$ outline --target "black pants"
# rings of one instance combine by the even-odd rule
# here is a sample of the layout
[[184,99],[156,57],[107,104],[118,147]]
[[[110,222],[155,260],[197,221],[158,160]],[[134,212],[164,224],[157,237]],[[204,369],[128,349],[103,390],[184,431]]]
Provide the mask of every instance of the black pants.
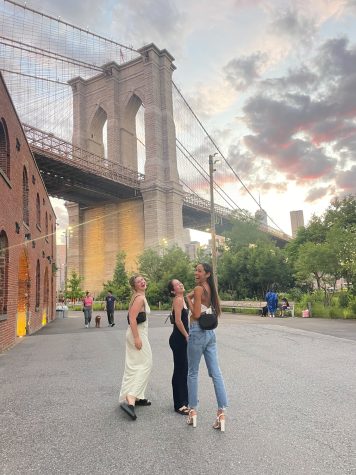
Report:
[[114,309],[111,310],[107,309],[107,312],[108,324],[111,325],[114,323]]
[[173,353],[174,369],[172,379],[173,396],[174,404],[174,409],[177,410],[183,406],[188,406],[188,400],[187,377],[188,370],[187,349],[187,343],[184,337],[178,330],[174,330],[169,339],[169,343]]

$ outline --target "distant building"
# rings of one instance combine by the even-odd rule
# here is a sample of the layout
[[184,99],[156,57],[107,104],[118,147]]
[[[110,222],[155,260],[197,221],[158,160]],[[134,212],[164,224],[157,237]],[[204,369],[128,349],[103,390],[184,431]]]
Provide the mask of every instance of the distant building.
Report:
[[197,241],[191,241],[190,243],[186,244],[185,245],[185,251],[189,258],[192,260],[196,259],[198,256],[198,251],[200,248],[200,243]]
[[299,210],[295,211],[291,211],[290,213],[291,225],[292,233],[292,237],[295,237],[299,228],[304,226],[304,217],[303,212],[302,210]]
[[260,223],[267,226],[267,212],[261,208],[255,212],[255,219]]
[[56,259],[55,238],[55,228],[56,218],[45,187],[8,91],[0,72],[0,352],[16,343],[16,338],[33,333],[55,317],[55,263]]

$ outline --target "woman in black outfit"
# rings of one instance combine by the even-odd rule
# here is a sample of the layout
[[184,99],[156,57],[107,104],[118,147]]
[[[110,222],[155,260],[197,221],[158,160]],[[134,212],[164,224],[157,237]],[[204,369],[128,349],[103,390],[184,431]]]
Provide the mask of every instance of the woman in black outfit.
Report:
[[169,339],[169,343],[173,353],[174,367],[172,382],[174,406],[175,411],[183,416],[189,414],[188,403],[187,374],[188,370],[187,351],[187,344],[189,336],[188,310],[184,298],[184,286],[178,279],[173,279],[168,284],[168,289],[173,298],[173,308],[174,324],[173,331]]

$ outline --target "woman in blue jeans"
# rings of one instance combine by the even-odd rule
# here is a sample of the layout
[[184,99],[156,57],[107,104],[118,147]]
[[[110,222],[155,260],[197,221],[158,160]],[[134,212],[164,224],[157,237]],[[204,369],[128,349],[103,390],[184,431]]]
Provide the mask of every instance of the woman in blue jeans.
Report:
[[206,263],[199,263],[195,269],[195,276],[196,286],[193,291],[187,295],[188,304],[191,311],[189,336],[187,352],[188,354],[188,389],[189,411],[187,423],[195,428],[197,424],[198,390],[198,377],[200,360],[203,354],[206,363],[209,375],[213,381],[217,403],[217,414],[213,427],[225,432],[225,409],[228,404],[224,381],[218,362],[218,357],[215,330],[204,330],[199,327],[199,320],[201,313],[213,306],[217,315],[221,314],[219,300],[215,285],[211,266]]

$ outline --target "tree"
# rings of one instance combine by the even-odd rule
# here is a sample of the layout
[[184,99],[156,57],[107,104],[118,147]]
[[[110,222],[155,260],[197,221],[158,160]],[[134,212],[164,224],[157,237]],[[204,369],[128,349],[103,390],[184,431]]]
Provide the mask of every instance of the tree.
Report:
[[256,220],[251,217],[247,216],[248,217],[241,217],[237,218],[233,221],[231,230],[224,233],[226,238],[226,243],[228,247],[231,251],[236,251],[242,247],[247,247],[251,244],[255,244],[259,241],[270,241],[269,237],[259,229],[259,226]]
[[99,298],[104,298],[109,290],[112,291],[113,295],[117,298],[119,302],[127,303],[130,297],[130,286],[128,282],[128,276],[126,272],[125,265],[126,254],[121,250],[117,255],[116,260],[116,264],[112,280],[110,280],[103,284],[103,291],[100,293]]
[[226,250],[220,258],[218,266],[218,271],[220,290],[229,294],[233,297],[240,298],[264,298],[267,290],[272,287],[278,290],[288,290],[293,284],[292,270],[287,261],[284,251],[280,250],[272,241],[259,241],[255,244],[251,244],[247,247],[242,247],[238,250]]
[[355,233],[356,231],[356,197],[352,195],[348,195],[342,199],[336,198],[332,201],[325,214],[324,221],[326,225],[329,229],[333,226]]
[[179,246],[174,246],[167,249],[165,248],[162,255],[152,249],[145,250],[138,258],[139,268],[139,272],[147,278],[148,286],[146,294],[148,299],[151,303],[156,305],[160,302],[168,302],[169,296],[167,287],[169,280],[174,278],[180,280],[185,285],[186,289],[192,288],[194,284],[194,278],[193,274],[192,263],[189,258]]
[[76,271],[73,270],[70,277],[67,282],[67,290],[64,297],[72,300],[76,300],[82,298],[84,294],[84,292],[81,288],[81,284],[83,280],[83,278],[79,276]]
[[338,277],[337,271],[338,267],[338,261],[332,246],[328,243],[316,244],[312,242],[307,242],[300,247],[298,257],[295,264],[296,272],[296,276],[298,280],[303,282],[311,278],[315,279],[318,289],[324,288],[328,285],[330,285],[330,278],[332,275],[334,283]]
[[138,258],[138,262],[139,272],[143,275],[150,281],[154,281],[158,282],[162,276],[162,257],[156,250],[148,248],[144,250],[142,254]]

